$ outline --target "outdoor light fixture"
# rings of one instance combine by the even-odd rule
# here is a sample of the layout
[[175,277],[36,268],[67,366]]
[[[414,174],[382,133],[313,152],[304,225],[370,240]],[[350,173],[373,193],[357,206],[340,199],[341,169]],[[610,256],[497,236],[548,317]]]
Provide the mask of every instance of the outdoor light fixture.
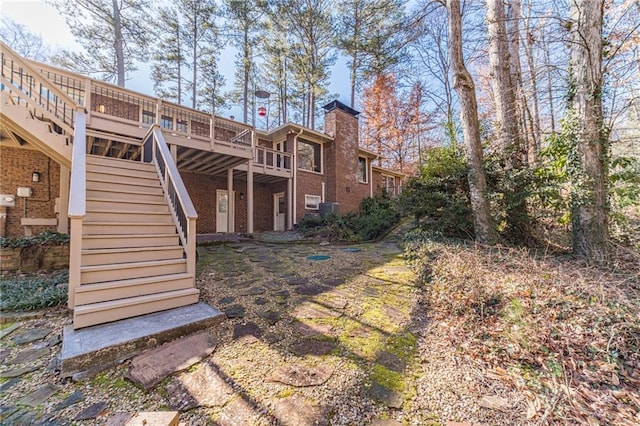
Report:
[[265,117],[267,113],[266,110],[266,108],[262,106],[261,105],[258,109],[258,115],[262,117]]
[[244,200],[245,194],[242,192],[240,192],[239,196],[240,200]]
[[32,182],[39,182],[40,178],[40,173],[38,171],[34,171],[32,174]]
[[106,112],[106,108],[105,105],[101,104],[98,106],[98,110],[100,113],[104,113]]

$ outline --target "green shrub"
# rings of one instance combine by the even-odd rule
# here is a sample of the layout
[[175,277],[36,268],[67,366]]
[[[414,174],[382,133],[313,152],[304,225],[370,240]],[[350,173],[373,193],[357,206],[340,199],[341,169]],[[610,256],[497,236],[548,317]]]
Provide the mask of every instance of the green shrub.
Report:
[[69,236],[68,234],[49,231],[46,231],[34,236],[24,237],[0,237],[0,248],[21,248],[33,246],[50,246],[69,245]]
[[63,271],[52,274],[27,277],[22,276],[4,277],[0,280],[0,310],[32,310],[61,305],[67,302],[68,284],[68,271]]
[[333,214],[330,214],[323,217],[309,215],[303,217],[299,224],[299,229],[305,237],[311,237],[324,239],[334,241],[356,241],[357,237],[349,227],[344,217]]

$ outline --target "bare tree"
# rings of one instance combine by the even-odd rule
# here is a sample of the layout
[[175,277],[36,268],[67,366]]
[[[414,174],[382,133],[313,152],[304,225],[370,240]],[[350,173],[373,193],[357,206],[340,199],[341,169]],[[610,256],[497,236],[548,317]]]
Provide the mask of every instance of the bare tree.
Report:
[[18,53],[28,58],[39,61],[46,61],[49,55],[48,52],[50,49],[44,42],[40,35],[29,31],[24,25],[18,23],[7,17],[3,17],[0,21],[0,38],[9,46]]
[[457,93],[460,100],[462,125],[469,167],[468,178],[476,239],[482,243],[493,243],[497,240],[491,219],[489,205],[486,195],[487,189],[485,173],[483,167],[483,156],[480,135],[480,131],[474,82],[464,63],[462,48],[462,29],[460,4],[459,0],[447,0],[447,8],[449,16],[449,43],[451,67],[453,79],[453,86]]

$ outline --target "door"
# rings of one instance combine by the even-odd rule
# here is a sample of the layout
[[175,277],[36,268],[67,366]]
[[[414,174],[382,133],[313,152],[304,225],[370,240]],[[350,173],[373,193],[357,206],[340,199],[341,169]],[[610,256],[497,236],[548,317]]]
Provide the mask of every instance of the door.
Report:
[[284,193],[278,193],[274,195],[274,231],[285,231],[286,209],[286,201]]
[[229,232],[228,225],[228,215],[231,214],[231,218],[233,218],[233,202],[229,200],[228,194],[228,190],[216,190],[216,232]]

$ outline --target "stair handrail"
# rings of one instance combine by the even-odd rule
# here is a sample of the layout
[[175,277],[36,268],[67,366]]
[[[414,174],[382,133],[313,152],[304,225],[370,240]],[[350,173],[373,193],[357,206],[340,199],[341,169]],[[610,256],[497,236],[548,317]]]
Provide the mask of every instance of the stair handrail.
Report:
[[196,244],[196,220],[198,216],[194,206],[175,163],[160,127],[158,124],[153,124],[143,139],[141,161],[155,164],[157,172],[159,177],[175,223],[181,241],[186,254],[187,262],[187,272],[195,274]]
[[[55,123],[69,132],[73,134],[74,122],[74,115],[80,106],[76,101],[46,78],[27,60],[23,58],[2,41],[0,41],[0,50],[2,58],[2,83],[18,91],[57,119],[63,122]],[[26,88],[21,84],[13,80],[14,75],[13,65],[14,63],[20,67],[22,72],[26,72],[27,76],[32,78],[34,83],[40,84],[40,88],[34,92],[35,87],[30,86]],[[55,95],[52,102],[47,95],[43,97],[42,92],[43,87],[49,93]],[[11,61],[12,67],[8,68],[6,62],[7,59]],[[7,71],[11,72],[11,76],[7,76]]]
[[74,137],[71,166],[71,177],[70,182],[68,216],[70,220],[70,245],[69,268],[68,307],[73,310],[75,304],[74,298],[76,289],[81,285],[82,230],[83,222],[86,213],[86,115],[84,112],[78,111],[75,118]]

